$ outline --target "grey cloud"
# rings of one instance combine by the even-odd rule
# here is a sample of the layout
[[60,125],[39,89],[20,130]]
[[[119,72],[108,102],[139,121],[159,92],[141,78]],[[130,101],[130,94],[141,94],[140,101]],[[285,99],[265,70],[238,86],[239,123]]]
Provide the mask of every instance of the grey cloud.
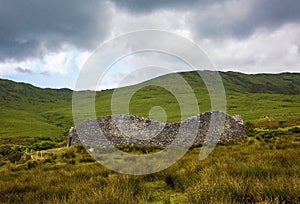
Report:
[[16,70],[15,71],[19,72],[18,73],[26,74],[30,74],[34,73],[30,70],[25,68],[18,67],[14,69]]
[[287,0],[283,1],[279,0],[256,0],[254,5],[253,6],[252,11],[252,15],[248,17],[252,21],[254,21],[261,25],[277,26],[288,22],[298,22],[300,19],[300,1],[298,0]]
[[[198,0],[111,0],[117,6],[120,8],[125,9],[134,14],[141,14],[147,12],[151,12],[158,9],[158,10],[163,9],[182,9],[191,8],[194,6],[193,5],[197,4]],[[208,0],[204,0],[206,1],[202,1],[202,3],[206,3],[210,1]]]
[[104,1],[82,1],[78,0],[70,1],[63,1],[55,0],[49,1],[43,0],[39,1],[31,0],[26,1],[4,0],[0,0],[0,61],[10,58],[18,60],[22,60],[29,57],[38,57],[42,56],[49,51],[57,51],[67,45],[73,46],[79,49],[94,49],[109,32],[110,20],[111,20],[109,4]]
[[[64,1],[54,0],[50,1],[42,0],[29,0],[25,1],[7,0],[0,0],[0,61],[4,61],[7,59],[13,59],[20,61],[30,58],[38,58],[43,56],[50,51],[58,51],[64,48],[65,45],[73,46],[78,49],[95,49],[103,39],[114,32],[111,23],[120,10],[125,9],[130,16],[136,14],[145,16],[154,11],[174,10],[179,21],[181,12],[187,11],[192,15],[189,15],[180,29],[189,30],[193,37],[202,38],[220,39],[221,40],[229,38],[246,38],[260,28],[265,28],[272,31],[287,23],[300,22],[300,1],[296,0],[288,0],[284,1],[278,0],[241,0],[237,1],[229,0],[189,0],[185,1],[181,0],[126,0],[82,1],[78,0],[68,1]],[[116,10],[112,12],[111,4],[114,4]],[[157,26],[156,24],[152,22],[151,25]],[[131,28],[128,23],[127,27]]]
[[[112,0],[117,7],[127,10],[132,14],[145,15],[150,12],[161,10],[185,10],[191,12],[193,15],[189,22],[187,22],[187,27],[191,28],[193,34],[197,36],[211,38],[223,38],[228,37],[243,38],[247,37],[253,33],[259,28],[275,29],[287,23],[300,21],[300,0],[288,0],[284,1],[280,0],[241,0],[237,1],[231,0],[203,0],[187,0],[189,1],[178,0]],[[181,18],[179,14],[177,18]]]
[[204,15],[196,15],[194,19],[192,19],[193,24],[193,28],[198,35],[202,37],[214,38],[224,38],[226,37],[243,38],[247,37],[259,29],[263,29],[274,30],[285,24],[290,23],[300,22],[300,1],[296,0],[289,0],[285,1],[275,0],[255,0],[249,1],[243,0],[241,1],[224,1],[217,4],[207,6],[203,11]]

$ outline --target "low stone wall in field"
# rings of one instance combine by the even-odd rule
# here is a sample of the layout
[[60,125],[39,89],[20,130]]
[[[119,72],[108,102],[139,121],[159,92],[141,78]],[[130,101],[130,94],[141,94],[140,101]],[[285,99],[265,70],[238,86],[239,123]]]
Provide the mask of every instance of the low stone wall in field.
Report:
[[129,145],[165,147],[169,145],[196,145],[204,142],[204,140],[209,141],[224,142],[234,140],[245,136],[244,124],[242,118],[239,116],[231,116],[219,111],[213,111],[191,117],[180,123],[164,123],[131,115],[120,115],[108,116],[93,120],[89,120],[81,123],[75,128],[71,127],[69,134],[68,147],[82,143],[88,146],[107,147],[114,145]]

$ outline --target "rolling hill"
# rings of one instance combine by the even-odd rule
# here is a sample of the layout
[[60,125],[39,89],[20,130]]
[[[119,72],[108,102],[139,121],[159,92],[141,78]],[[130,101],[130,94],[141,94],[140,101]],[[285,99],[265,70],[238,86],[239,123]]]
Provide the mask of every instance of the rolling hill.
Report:
[[[69,127],[73,125],[72,116],[72,95],[73,91],[69,89],[43,89],[24,83],[19,83],[4,79],[0,79],[0,141],[2,144],[11,143],[26,144],[33,141],[49,139],[60,141],[65,140]],[[241,114],[245,121],[250,121],[257,124],[263,122],[266,115],[274,123],[284,123],[291,126],[295,125],[299,125],[300,117],[300,74],[292,73],[270,74],[260,74],[250,75],[234,72],[220,72],[226,92],[227,102],[227,112],[230,114]],[[145,117],[149,117],[149,112],[153,106],[161,106],[165,111],[168,117],[166,121],[171,122],[180,121],[180,108],[175,97],[168,91],[160,87],[154,86],[145,86],[134,94],[131,100],[129,109],[130,113]],[[197,73],[193,72],[184,72],[179,74],[189,83],[198,100],[200,112],[210,111],[210,99],[206,88],[203,82]],[[111,114],[111,97],[114,90],[106,90],[96,93],[96,109],[97,117],[105,116]],[[180,88],[173,74],[168,74],[143,83],[148,83],[161,80],[168,83],[174,87]],[[129,90],[133,87],[125,87],[117,90]]]

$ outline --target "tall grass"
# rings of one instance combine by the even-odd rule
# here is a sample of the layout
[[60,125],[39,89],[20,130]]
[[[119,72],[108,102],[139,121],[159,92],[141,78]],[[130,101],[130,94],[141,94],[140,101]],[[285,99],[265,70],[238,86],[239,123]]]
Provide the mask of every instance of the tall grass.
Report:
[[[46,153],[44,158],[36,161],[27,161],[23,164],[6,164],[0,168],[0,202],[13,203],[149,203],[153,202],[170,203],[292,203],[300,203],[300,153],[299,149],[300,137],[299,133],[288,135],[276,136],[274,143],[269,143],[263,140],[258,140],[254,137],[245,138],[235,142],[218,145],[211,155],[203,161],[198,161],[199,148],[193,148],[183,158],[167,169],[153,174],[138,176],[123,175],[109,170],[97,163],[87,159],[89,155],[80,147],[70,149],[50,150]],[[286,142],[288,137],[289,141],[284,149],[276,148],[278,144]],[[29,169],[27,163],[31,164]],[[140,149],[140,153],[145,152]],[[71,159],[74,163],[70,164]],[[138,151],[138,147],[134,151]]]

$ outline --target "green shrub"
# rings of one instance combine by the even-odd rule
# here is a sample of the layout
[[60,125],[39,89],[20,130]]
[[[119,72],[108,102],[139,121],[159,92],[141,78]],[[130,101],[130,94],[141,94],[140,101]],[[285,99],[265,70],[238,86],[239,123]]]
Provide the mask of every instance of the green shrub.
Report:
[[8,157],[8,159],[12,162],[16,162],[20,160],[23,154],[22,152],[17,150],[18,151],[13,151]]
[[35,143],[29,146],[28,148],[31,149],[38,151],[40,150],[44,150],[48,149],[57,148],[59,147],[58,143],[51,141],[41,141],[36,143]]
[[19,161],[21,158],[23,154],[24,150],[21,146],[16,146],[4,145],[6,146],[1,146],[0,149],[0,153],[4,158],[9,160],[14,163],[15,162]]

